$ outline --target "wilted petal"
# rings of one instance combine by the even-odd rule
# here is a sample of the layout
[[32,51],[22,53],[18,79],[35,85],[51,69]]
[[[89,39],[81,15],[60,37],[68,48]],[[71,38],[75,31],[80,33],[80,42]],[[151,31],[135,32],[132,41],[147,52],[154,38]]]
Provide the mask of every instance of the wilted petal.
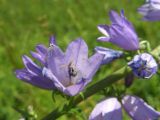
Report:
[[143,15],[147,15],[147,12],[149,12],[149,9],[148,9],[150,6],[150,4],[146,4],[142,5],[139,9],[138,7],[138,12]]
[[101,47],[95,47],[95,51],[99,53],[104,55],[104,57],[102,61],[102,64],[107,64],[118,58],[120,58],[123,54],[123,52],[121,51],[117,51],[112,49]]
[[91,113],[89,117],[89,120],[122,120],[122,114],[121,105],[117,99],[118,98],[110,98],[108,99],[107,99],[97,104]]
[[22,80],[35,86],[43,89],[54,89],[55,88],[53,82],[50,80],[42,76],[39,76],[32,74],[25,69],[20,69],[22,70],[17,70],[15,71],[16,77]]
[[134,96],[126,95],[128,96],[124,96],[123,100],[122,98],[122,103],[124,108],[129,115],[135,120],[158,120],[159,117],[160,119],[160,113],[155,110],[141,99],[135,96]]

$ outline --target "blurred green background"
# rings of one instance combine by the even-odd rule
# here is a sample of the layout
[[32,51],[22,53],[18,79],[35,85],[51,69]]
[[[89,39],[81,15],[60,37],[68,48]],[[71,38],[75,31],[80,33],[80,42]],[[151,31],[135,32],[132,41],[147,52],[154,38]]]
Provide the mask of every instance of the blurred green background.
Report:
[[[127,17],[134,25],[137,32],[140,38],[146,39],[150,41],[153,48],[160,43],[160,22],[147,22],[141,21],[141,16],[137,12],[137,8],[145,2],[142,0],[24,0],[0,0],[0,120],[17,120],[22,116],[12,108],[15,106],[22,109],[26,109],[29,105],[33,106],[34,110],[38,115],[38,120],[44,116],[51,111],[54,107],[59,105],[64,102],[60,97],[57,97],[57,101],[58,102],[54,103],[51,96],[53,92],[43,90],[24,83],[16,78],[14,74],[14,70],[18,68],[23,68],[23,64],[21,58],[22,55],[25,54],[29,55],[29,51],[34,50],[35,44],[42,43],[48,46],[48,40],[49,36],[53,34],[56,35],[57,41],[60,47],[64,50],[69,42],[77,38],[77,37],[81,37],[88,43],[90,55],[92,52],[94,47],[98,45],[119,49],[117,47],[109,43],[104,44],[96,41],[96,38],[101,35],[97,29],[97,24],[110,24],[108,14],[109,10],[113,9],[117,11],[124,9]],[[127,93],[132,93],[141,97],[151,105],[155,108],[160,111],[160,78],[157,76],[153,76],[151,80],[136,80],[132,86],[128,89]],[[82,108],[83,117],[78,117],[75,113],[75,115],[62,116],[59,120],[81,120],[85,119],[93,108],[96,103],[103,97],[99,95],[95,95],[79,105],[80,108]],[[123,60],[119,60],[112,63],[101,68],[96,75],[92,81],[97,81],[105,76],[110,74],[125,64]],[[123,87],[123,81],[116,84],[119,88]],[[126,120],[130,118],[125,117]]]

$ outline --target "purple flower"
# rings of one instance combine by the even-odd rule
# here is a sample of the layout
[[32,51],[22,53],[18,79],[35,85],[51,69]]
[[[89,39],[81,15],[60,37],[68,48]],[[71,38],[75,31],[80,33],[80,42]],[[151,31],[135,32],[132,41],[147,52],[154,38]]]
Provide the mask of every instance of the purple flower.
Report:
[[144,16],[143,19],[143,20],[154,21],[159,21],[160,19],[160,1],[158,0],[146,0],[146,3],[139,8],[138,7],[138,12]]
[[91,113],[89,117],[89,120],[122,120],[122,106],[124,109],[131,118],[135,120],[158,120],[156,119],[160,118],[160,112],[158,112],[155,110],[141,99],[141,98],[135,96],[127,95],[122,98],[122,105],[118,100],[117,98],[110,98],[103,101],[97,104]]
[[[22,71],[23,70],[17,70],[21,72],[16,72],[18,78],[33,84],[32,81],[35,81],[36,85],[36,86],[40,87],[37,84],[43,84],[41,80],[37,81],[36,82],[34,78],[30,78],[28,77],[34,73],[38,73],[37,76],[38,77],[42,79],[44,77],[43,82],[48,82],[50,87],[51,85],[53,86],[48,88],[52,89],[54,87],[58,89],[64,93],[68,95],[73,96],[77,94],[84,89],[84,88],[91,80],[94,74],[95,74],[99,67],[103,59],[104,55],[97,53],[96,53],[88,59],[88,48],[85,42],[81,39],[80,38],[70,43],[65,53],[63,53],[61,49],[55,44],[55,39],[52,38],[50,43],[50,47],[45,51],[43,60],[44,64],[42,67],[40,67],[36,65],[38,69],[40,71],[37,71],[37,69],[33,68],[29,71],[30,70],[26,71],[29,73],[24,77],[20,77],[18,76],[23,76]],[[26,69],[28,64],[24,62]]]
[[158,66],[155,60],[150,54],[146,53],[141,53],[143,54],[137,55],[135,56],[132,61],[131,60],[128,64],[132,69],[133,73],[138,77],[145,78],[149,78],[154,74],[157,72]]
[[98,30],[106,36],[99,37],[98,39],[99,41],[110,42],[117,45],[118,46],[126,50],[135,50],[139,49],[139,42],[138,37],[136,33],[132,24],[128,21],[124,15],[124,13],[125,12],[121,11],[121,16],[120,16],[114,11],[110,11],[110,19],[112,22],[112,24],[110,26],[106,25],[100,25],[98,26]]
[[121,51],[117,51],[112,49],[101,47],[95,47],[95,51],[99,53],[104,55],[104,57],[102,61],[102,65],[105,64],[107,64],[111,62],[116,59],[120,58],[123,54],[123,52]]

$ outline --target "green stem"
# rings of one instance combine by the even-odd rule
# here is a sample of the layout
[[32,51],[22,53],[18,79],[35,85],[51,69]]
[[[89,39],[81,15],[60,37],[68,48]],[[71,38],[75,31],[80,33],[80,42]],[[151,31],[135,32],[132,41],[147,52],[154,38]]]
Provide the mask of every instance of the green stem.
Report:
[[[66,106],[61,109],[59,109],[57,108],[43,118],[41,119],[44,120],[53,120],[63,115],[68,111],[74,107],[85,99],[86,99],[91,96],[107,87],[121,79],[125,77],[128,73],[127,71],[126,73],[126,67],[124,67],[115,72],[111,75],[110,75],[99,81],[87,88],[86,89],[83,93],[83,98],[82,95],[79,95],[73,98],[72,102],[71,102]],[[63,112],[61,111],[67,111],[65,112],[61,113]]]

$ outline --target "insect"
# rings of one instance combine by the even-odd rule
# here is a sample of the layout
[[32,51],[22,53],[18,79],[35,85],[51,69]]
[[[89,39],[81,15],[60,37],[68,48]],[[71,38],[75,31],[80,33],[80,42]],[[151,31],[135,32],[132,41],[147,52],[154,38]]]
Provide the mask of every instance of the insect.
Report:
[[71,84],[75,84],[81,82],[81,81],[83,77],[81,71],[77,69],[74,63],[72,61],[68,66],[68,71],[69,75],[71,82],[70,80]]
[[70,78],[71,76],[74,77],[77,75],[77,69],[73,63],[72,61],[71,63],[69,63],[68,67],[68,71]]

